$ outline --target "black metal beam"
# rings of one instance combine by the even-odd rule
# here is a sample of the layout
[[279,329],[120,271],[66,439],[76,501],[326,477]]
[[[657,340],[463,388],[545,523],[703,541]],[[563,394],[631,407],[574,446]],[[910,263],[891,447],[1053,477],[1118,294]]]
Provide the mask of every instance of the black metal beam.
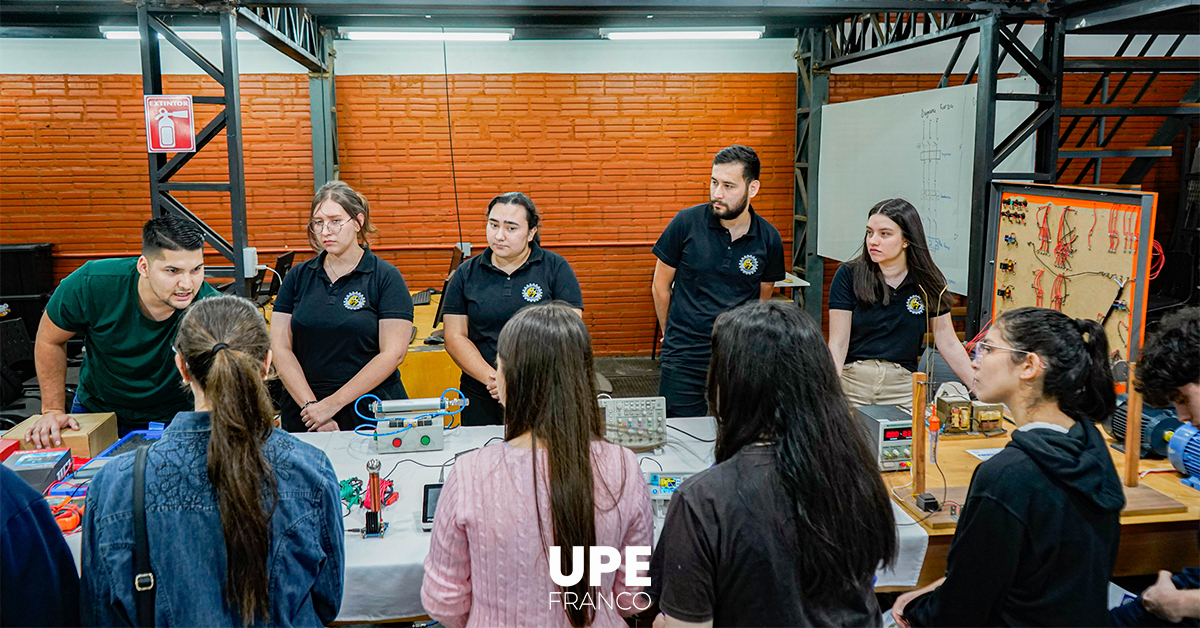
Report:
[[[1172,145],[1179,132],[1185,125],[1184,118],[1170,117],[1162,122],[1160,127],[1148,142],[1149,145],[1160,146]],[[1128,185],[1140,184],[1158,159],[1157,157],[1138,157],[1134,161],[1119,180],[1119,184]],[[1200,79],[1197,79],[1192,85],[1180,102],[1184,103],[1195,103],[1200,100]],[[1193,105],[1194,112],[1200,110]]]
[[1010,133],[994,150],[993,169],[997,167],[1027,139],[1041,128],[1048,121],[1054,116],[1053,108],[1047,107],[1037,110],[1029,116]]
[[1005,25],[1000,25],[998,29],[1000,43],[1005,49],[1039,84],[1045,84],[1051,82],[1050,71],[1017,37],[1015,33],[1009,32]]
[[1078,107],[1062,109],[1062,115],[1069,116],[1177,116],[1200,115],[1200,105],[1192,104],[1191,105],[1138,107],[1120,106]]
[[161,196],[163,212],[172,212],[192,220],[204,232],[206,242],[225,258],[232,260],[235,256],[232,247],[227,240],[188,209],[183,204],[168,193],[164,192]]
[[322,73],[326,71],[325,63],[311,52],[257,16],[254,12],[249,9],[243,7],[236,10],[237,25],[243,29],[255,35],[261,40],[302,65],[311,72]]
[[226,112],[222,110],[196,135],[196,152],[178,152],[167,164],[157,171],[157,178],[160,183],[165,183],[175,174],[212,140],[226,125]]
[[224,82],[221,71],[190,44],[178,36],[173,30],[154,15],[148,15],[148,24],[153,29],[218,83]]
[[979,27],[978,22],[973,22],[940,31],[886,44],[873,48],[836,57],[822,63],[817,69],[824,70],[889,54],[937,43],[958,37],[964,38],[968,35],[977,31]]
[[1133,149],[1059,149],[1059,157],[1070,158],[1118,158],[1141,157],[1170,157],[1173,149],[1169,146],[1164,147],[1153,147]]
[[231,260],[237,274],[234,287],[235,293],[244,296],[249,294],[249,283],[257,269],[247,267],[244,253],[248,246],[244,168],[244,157],[242,148],[241,104],[240,93],[238,43],[236,37],[238,18],[234,11],[222,11],[218,16],[222,37],[222,70],[227,79],[223,84],[226,103],[226,134],[227,162],[229,174],[229,189],[231,224],[234,255]]
[[[1097,9],[1094,2],[1079,2],[1079,9],[1070,10],[1065,22],[1067,32],[1101,29],[1107,27],[1114,27],[1124,32],[1140,32],[1133,30],[1139,22],[1144,22],[1148,16],[1170,12],[1185,11],[1196,8],[1195,0],[1129,0]],[[1196,32],[1196,21],[1189,23],[1180,23],[1179,27],[1186,30],[1176,32]]]
[[1111,58],[1070,58],[1065,60],[1064,69],[1068,72],[1084,73],[1099,72],[1148,72],[1191,73],[1200,72],[1200,57],[1113,57]]
[[977,85],[971,207],[968,277],[968,314],[965,331],[969,337],[976,334],[982,324],[984,277],[987,249],[987,227],[989,223],[989,200],[993,168],[993,157],[994,153],[998,41],[999,19],[993,15],[979,20],[978,81]]

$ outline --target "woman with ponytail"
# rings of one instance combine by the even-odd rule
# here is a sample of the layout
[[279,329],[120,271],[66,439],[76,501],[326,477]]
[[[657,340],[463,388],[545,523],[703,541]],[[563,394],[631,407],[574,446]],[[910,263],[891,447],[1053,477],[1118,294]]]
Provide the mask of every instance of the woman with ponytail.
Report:
[[1073,319],[1055,310],[1027,307],[1008,311],[999,316],[974,353],[975,392],[982,401],[1006,404],[1017,426],[1007,447],[976,468],[948,556],[946,577],[927,587],[900,596],[892,609],[900,626],[1108,626],[1107,596],[1120,534],[1119,514],[1125,503],[1124,493],[1105,442],[1094,425],[1114,413],[1115,396],[1104,329],[1093,320]]
[[[498,341],[496,382],[504,414],[505,441],[459,457],[440,494],[421,595],[427,613],[448,628],[504,626],[604,626],[626,628],[623,618],[650,607],[649,598],[626,580],[626,548],[642,546],[648,555],[653,531],[648,490],[633,452],[603,440],[603,422],[596,399],[590,338],[583,321],[568,302],[556,301],[519,310],[503,328]],[[617,571],[601,574],[600,586],[591,586],[590,547],[611,547],[621,554]],[[557,573],[582,575],[574,584],[558,586],[551,577],[551,553],[561,556]],[[584,548],[582,563],[577,565],[572,548]]]
[[[151,567],[154,575],[154,625],[242,625],[321,626],[334,620],[340,606],[343,584],[343,535],[338,480],[324,453],[273,427],[273,411],[265,382],[271,363],[270,343],[264,320],[251,302],[238,297],[209,298],[192,306],[182,320],[174,343],[176,367],[195,398],[195,412],[179,412],[159,440],[149,446],[145,474],[145,515]],[[132,625],[137,616],[134,596],[132,507],[134,452],[115,457],[97,474],[88,491],[83,527],[82,610],[85,625]]]

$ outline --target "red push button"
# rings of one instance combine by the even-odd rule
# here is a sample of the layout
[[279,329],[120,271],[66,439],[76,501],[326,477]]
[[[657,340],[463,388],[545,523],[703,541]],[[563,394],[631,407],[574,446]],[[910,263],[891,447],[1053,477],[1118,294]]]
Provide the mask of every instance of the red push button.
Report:
[[400,438],[394,438],[392,442],[393,446],[399,448],[402,444],[402,439]]

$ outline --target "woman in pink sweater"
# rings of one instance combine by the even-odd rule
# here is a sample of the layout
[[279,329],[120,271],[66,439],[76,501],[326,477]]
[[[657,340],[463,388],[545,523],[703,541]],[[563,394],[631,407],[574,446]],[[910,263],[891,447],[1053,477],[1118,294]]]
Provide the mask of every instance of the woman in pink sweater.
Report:
[[[421,600],[429,615],[450,628],[469,626],[626,626],[622,618],[644,610],[650,603],[639,587],[627,584],[627,577],[645,577],[645,570],[625,574],[625,548],[651,546],[653,526],[647,487],[633,452],[603,440],[603,423],[596,399],[590,338],[582,319],[568,305],[559,301],[522,309],[506,324],[499,338],[496,382],[504,409],[505,441],[459,457],[441,493],[425,569]],[[621,566],[614,572],[603,573],[598,586],[588,587],[592,576],[586,547],[611,547],[621,553]],[[583,573],[576,585],[561,587],[551,580],[549,558],[553,547],[561,547],[561,574]],[[585,547],[582,565],[574,565],[572,547]]]

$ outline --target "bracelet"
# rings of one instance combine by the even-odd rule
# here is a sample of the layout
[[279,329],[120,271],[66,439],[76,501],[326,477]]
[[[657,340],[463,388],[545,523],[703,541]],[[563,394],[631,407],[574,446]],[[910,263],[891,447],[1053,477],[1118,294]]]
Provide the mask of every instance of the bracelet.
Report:
[[318,402],[315,399],[313,400],[308,401],[299,408],[302,410],[306,408],[310,405]]

